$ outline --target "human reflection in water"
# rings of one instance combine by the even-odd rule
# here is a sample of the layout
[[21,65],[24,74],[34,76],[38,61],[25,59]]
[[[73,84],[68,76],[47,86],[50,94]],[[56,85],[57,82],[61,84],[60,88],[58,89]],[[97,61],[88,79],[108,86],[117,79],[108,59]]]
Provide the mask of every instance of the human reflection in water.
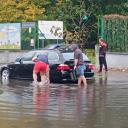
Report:
[[36,110],[36,112],[43,112],[47,110],[48,105],[49,91],[49,86],[45,85],[47,86],[37,86],[39,85],[33,87],[33,103]]
[[82,89],[83,88],[79,88],[77,89],[76,106],[76,112],[75,110],[76,114],[75,113],[76,120],[74,121],[78,122],[76,121],[83,123],[81,124],[85,126],[85,119],[84,121],[83,117],[87,119],[87,117],[93,108],[94,107],[95,93],[96,93],[95,90],[95,86],[90,86],[92,85],[88,86],[86,90]]
[[107,77],[108,79],[107,74],[104,75],[100,77],[99,78],[99,101],[98,101],[101,106],[100,107],[102,111],[102,108],[104,112],[104,107],[106,103],[106,98],[107,100],[106,96],[107,98]]
[[99,78],[99,84],[104,86],[107,85],[107,79],[108,77],[106,73],[105,75],[101,75]]

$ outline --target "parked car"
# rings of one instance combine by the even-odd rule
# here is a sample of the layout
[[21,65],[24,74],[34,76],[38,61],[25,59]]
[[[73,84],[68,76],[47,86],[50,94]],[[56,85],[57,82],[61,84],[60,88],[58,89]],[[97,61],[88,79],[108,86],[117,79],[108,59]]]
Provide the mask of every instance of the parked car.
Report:
[[[36,50],[32,50],[27,53],[23,56],[19,58],[18,58],[14,61],[16,62],[10,63],[2,67],[1,68],[1,72],[0,70],[1,76],[2,78],[7,77],[5,78],[12,79],[25,79],[32,80],[32,74],[35,61],[34,63],[32,60],[32,59],[34,56],[47,51],[48,53],[48,59],[50,66],[50,81],[53,82],[73,81],[77,81],[77,79],[74,79],[74,75],[73,68],[74,64],[73,59],[73,52],[68,50],[50,49],[46,49],[46,48],[44,49]],[[85,76],[88,79],[92,79],[94,75],[94,72],[93,65],[86,55],[83,52],[84,61],[86,65]],[[38,78],[40,81],[40,76]]]
[[50,44],[48,45],[44,48],[49,49],[56,49],[64,46],[65,47],[67,45],[61,44]]

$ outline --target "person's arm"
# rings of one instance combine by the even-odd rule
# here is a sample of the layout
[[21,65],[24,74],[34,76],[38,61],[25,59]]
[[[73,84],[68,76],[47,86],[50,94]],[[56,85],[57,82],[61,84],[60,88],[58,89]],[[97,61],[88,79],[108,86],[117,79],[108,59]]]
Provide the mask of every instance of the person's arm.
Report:
[[76,69],[78,63],[78,59],[74,59],[74,69]]
[[79,51],[75,51],[74,56],[74,69],[76,69],[78,65],[79,57]]

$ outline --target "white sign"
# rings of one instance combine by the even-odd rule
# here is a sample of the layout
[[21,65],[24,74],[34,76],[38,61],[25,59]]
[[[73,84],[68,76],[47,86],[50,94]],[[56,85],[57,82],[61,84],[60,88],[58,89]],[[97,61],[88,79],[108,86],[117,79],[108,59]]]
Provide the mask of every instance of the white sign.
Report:
[[61,21],[38,21],[39,35],[39,39],[63,39],[63,22]]

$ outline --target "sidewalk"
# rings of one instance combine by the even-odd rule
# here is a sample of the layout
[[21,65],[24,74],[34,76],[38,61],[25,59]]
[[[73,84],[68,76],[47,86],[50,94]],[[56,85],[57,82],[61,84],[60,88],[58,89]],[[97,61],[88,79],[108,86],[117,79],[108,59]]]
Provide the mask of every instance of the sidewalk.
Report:
[[[114,71],[117,72],[115,71],[122,72],[128,72],[128,67],[124,68],[108,68],[108,72],[113,71]],[[95,69],[94,69],[96,74],[97,74],[99,69],[97,68]],[[104,70],[103,68],[103,72],[106,72]]]

